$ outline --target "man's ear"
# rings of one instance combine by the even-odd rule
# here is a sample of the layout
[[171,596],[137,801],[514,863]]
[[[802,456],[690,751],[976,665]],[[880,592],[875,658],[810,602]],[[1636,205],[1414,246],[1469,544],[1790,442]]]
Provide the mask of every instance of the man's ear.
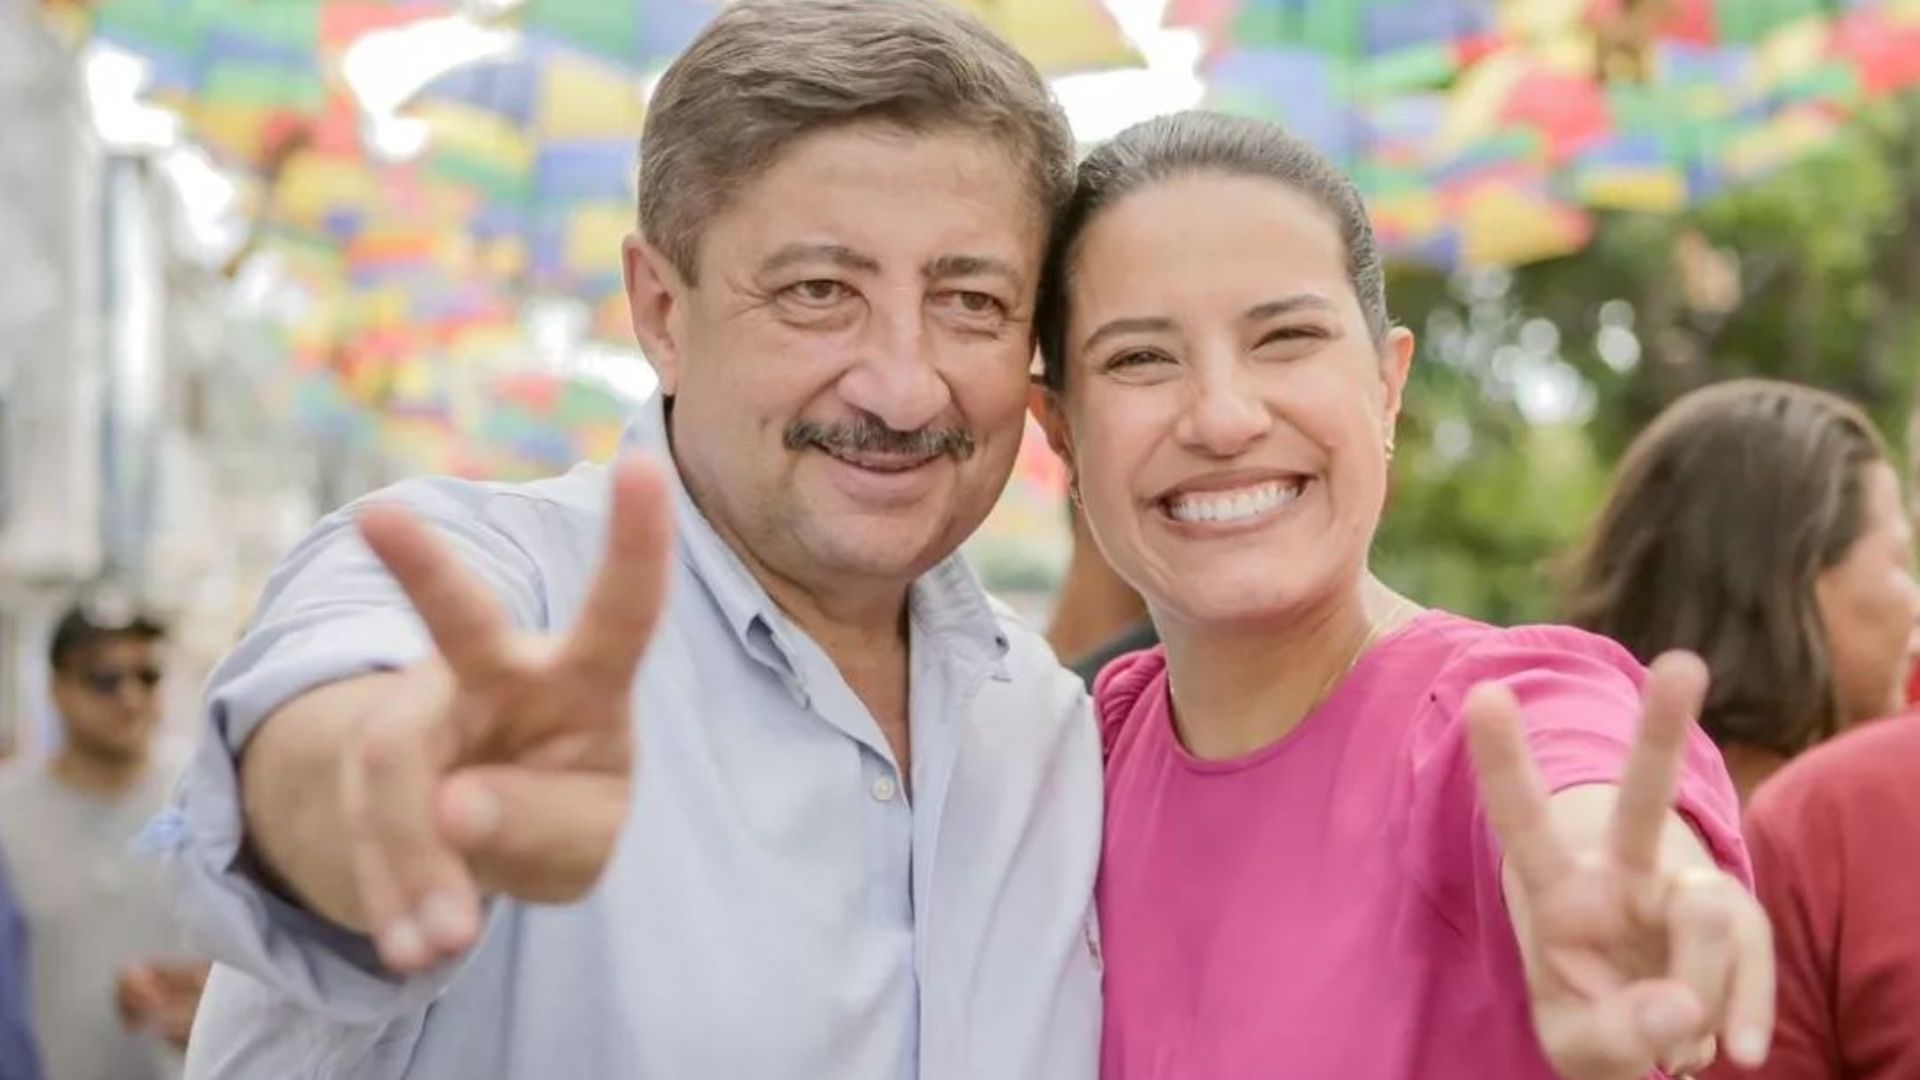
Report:
[[1041,426],[1046,435],[1049,446],[1066,464],[1070,475],[1077,476],[1069,428],[1061,405],[1055,392],[1037,379],[1030,384],[1029,399],[1029,410]]
[[679,363],[679,350],[689,287],[674,263],[637,233],[628,236],[623,244],[623,264],[625,287],[634,334],[643,353],[655,371],[663,394],[670,397],[675,393]]

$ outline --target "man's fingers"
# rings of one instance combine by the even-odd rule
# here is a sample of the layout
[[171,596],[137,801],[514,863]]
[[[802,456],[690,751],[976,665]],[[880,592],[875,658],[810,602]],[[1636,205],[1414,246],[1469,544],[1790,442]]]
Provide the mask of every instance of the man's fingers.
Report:
[[1497,684],[1482,684],[1469,693],[1465,708],[1468,740],[1488,818],[1521,884],[1536,891],[1561,879],[1572,867],[1572,859],[1552,829],[1545,788],[1533,761],[1523,733],[1518,703],[1509,689]]
[[391,970],[405,974],[421,970],[430,964],[425,939],[411,919],[406,900],[370,817],[371,796],[364,771],[351,766],[343,770],[341,803],[348,827],[347,844],[362,916],[382,961]]
[[1669,949],[1669,977],[1692,990],[1716,1030],[1727,1008],[1736,958],[1736,924],[1742,913],[1736,906],[1741,898],[1738,885],[1716,872],[1702,871],[1677,878],[1668,893],[1665,916]]
[[349,752],[357,756],[346,768],[342,802],[352,826],[354,861],[363,907],[383,961],[398,972],[415,972],[468,947],[478,932],[477,898],[473,881],[458,853],[441,838],[435,815],[435,793],[440,773],[451,758],[451,747],[435,745],[435,739],[450,739],[449,735],[390,727],[368,727]]
[[1651,876],[1657,869],[1662,834],[1672,807],[1688,728],[1704,702],[1709,676],[1703,661],[1689,653],[1673,652],[1659,657],[1651,667],[1643,697],[1643,716],[1624,770],[1614,812],[1611,840],[1615,861],[1630,872]]
[[498,656],[512,625],[488,589],[462,566],[454,553],[429,525],[398,506],[375,503],[360,512],[358,523],[363,538],[401,587],[428,628],[438,650],[456,671],[467,676],[485,671]]
[[458,771],[442,783],[437,806],[442,830],[465,855],[481,883],[524,900],[549,904],[576,900],[593,887],[612,856],[627,816],[630,785],[627,776],[618,774],[551,771],[514,766],[479,766]]
[[671,510],[665,476],[657,462],[630,455],[614,465],[611,480],[612,491],[606,552],[566,648],[566,658],[581,669],[623,689],[630,684],[664,605],[671,542]]
[[1772,928],[1762,908],[1752,897],[1743,895],[1739,913],[1734,920],[1735,959],[1722,1034],[1726,1055],[1737,1064],[1750,1068],[1760,1066],[1767,1058],[1773,1035],[1776,1017],[1776,964]]

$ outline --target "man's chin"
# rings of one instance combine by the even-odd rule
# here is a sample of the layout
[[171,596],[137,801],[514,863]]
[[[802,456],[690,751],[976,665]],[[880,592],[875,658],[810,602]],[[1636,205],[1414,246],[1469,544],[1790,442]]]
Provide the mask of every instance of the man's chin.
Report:
[[903,521],[901,514],[843,513],[817,523],[809,546],[815,559],[839,575],[850,575],[877,582],[890,581],[909,582],[954,553],[961,540],[952,538],[942,522],[932,522],[917,514]]

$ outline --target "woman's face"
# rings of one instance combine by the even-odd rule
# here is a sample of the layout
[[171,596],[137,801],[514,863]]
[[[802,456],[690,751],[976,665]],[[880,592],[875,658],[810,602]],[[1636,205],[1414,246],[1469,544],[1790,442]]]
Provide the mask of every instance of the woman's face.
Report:
[[1920,585],[1915,582],[1915,534],[1904,506],[1897,471],[1883,462],[1868,466],[1861,477],[1865,492],[1863,532],[1839,563],[1822,572],[1816,582],[1816,602],[1832,658],[1842,724],[1853,724],[1893,714],[1903,707],[1905,681],[1912,667],[1916,622],[1920,620]]
[[1373,339],[1348,276],[1346,251],[1331,215],[1308,197],[1271,180],[1201,174],[1162,182],[1127,195],[1098,214],[1081,237],[1072,272],[1064,389],[1048,428],[1075,468],[1090,529],[1115,569],[1148,599],[1158,616],[1199,624],[1241,624],[1282,617],[1358,582],[1382,508],[1387,485],[1387,447],[1413,349],[1411,334],[1394,330],[1383,345]]

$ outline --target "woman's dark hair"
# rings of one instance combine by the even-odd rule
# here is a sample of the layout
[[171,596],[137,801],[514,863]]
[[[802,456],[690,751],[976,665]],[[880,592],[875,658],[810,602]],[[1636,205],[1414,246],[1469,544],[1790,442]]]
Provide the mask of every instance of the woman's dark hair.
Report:
[[1621,642],[1643,662],[1671,649],[1688,649],[1704,657],[1713,677],[1701,724],[1717,743],[1748,744],[1792,756],[1835,732],[1840,720],[1834,672],[1816,600],[1816,578],[1844,559],[1864,530],[1866,467],[1890,460],[1886,443],[1862,411],[1839,397],[1804,386],[1766,380],[1740,380],[1709,386],[1678,400],[1634,441],[1619,468],[1610,496],[1572,570],[1568,603],[1572,623]]
[[1138,123],[1092,151],[1079,168],[1073,192],[1056,221],[1039,292],[1036,326],[1047,386],[1062,389],[1066,367],[1066,329],[1070,315],[1068,297],[1077,245],[1097,213],[1131,193],[1155,183],[1200,173],[1274,180],[1302,193],[1326,210],[1339,230],[1347,255],[1348,275],[1374,338],[1383,338],[1389,328],[1382,263],[1363,201],[1351,179],[1309,144],[1269,122],[1202,111],[1186,111]]

